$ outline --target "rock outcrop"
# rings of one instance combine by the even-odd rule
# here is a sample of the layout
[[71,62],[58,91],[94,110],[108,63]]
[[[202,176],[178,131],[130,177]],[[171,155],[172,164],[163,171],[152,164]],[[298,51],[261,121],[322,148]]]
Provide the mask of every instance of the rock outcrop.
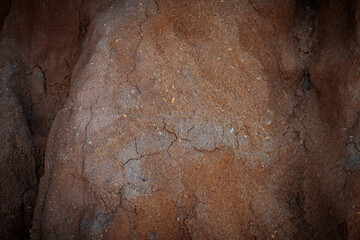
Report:
[[0,220],[5,223],[0,228],[5,238],[26,237],[32,219],[31,239],[356,239],[360,237],[359,142],[359,38],[358,15],[360,7],[357,1],[299,1],[155,1],[30,1],[12,0],[7,9],[0,11],[3,26],[0,40],[2,52],[0,60],[2,89],[1,118],[3,138],[1,144],[4,150],[1,156],[1,210],[7,213]]

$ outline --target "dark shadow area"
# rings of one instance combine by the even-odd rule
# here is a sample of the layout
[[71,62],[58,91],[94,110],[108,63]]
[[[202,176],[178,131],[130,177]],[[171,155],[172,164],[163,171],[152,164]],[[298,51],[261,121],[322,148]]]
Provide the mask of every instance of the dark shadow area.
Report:
[[0,8],[0,32],[2,29],[4,21],[10,10],[11,6],[11,0],[6,0],[2,1]]

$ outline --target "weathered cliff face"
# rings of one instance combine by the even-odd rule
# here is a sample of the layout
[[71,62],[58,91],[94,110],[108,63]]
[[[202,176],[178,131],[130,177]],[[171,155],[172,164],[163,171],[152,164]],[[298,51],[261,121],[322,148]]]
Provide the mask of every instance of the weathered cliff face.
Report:
[[358,222],[360,209],[359,171],[360,167],[358,114],[359,110],[358,87],[359,45],[358,14],[360,7],[356,1],[137,1],[13,1],[7,9],[0,11],[4,23],[1,32],[1,50],[2,115],[3,151],[1,157],[2,211],[10,213],[2,217],[1,233],[7,238],[26,237],[32,219],[32,239],[313,239],[357,239],[360,235]]

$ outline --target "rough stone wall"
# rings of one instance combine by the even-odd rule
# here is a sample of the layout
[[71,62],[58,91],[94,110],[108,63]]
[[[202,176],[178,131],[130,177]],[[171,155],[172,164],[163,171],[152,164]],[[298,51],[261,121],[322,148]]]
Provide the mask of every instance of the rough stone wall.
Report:
[[[2,175],[3,203],[12,202],[11,209],[4,203],[1,210],[16,213],[16,219],[25,219],[18,229],[28,229],[35,199],[38,192],[31,233],[32,239],[357,239],[360,235],[359,171],[360,167],[358,114],[360,106],[358,96],[359,37],[358,16],[360,5],[355,1],[320,0],[316,1],[241,1],[154,1],[13,1],[1,32],[1,56],[2,96],[1,111],[6,113],[1,121],[5,138],[0,142],[5,150],[1,156],[1,169],[11,169]],[[8,239],[16,238],[9,229],[16,225],[11,223],[0,228]],[[12,171],[20,176],[6,183]],[[11,181],[19,185],[9,189]]]
[[79,54],[82,40],[80,34],[79,21],[81,21],[80,2],[70,1],[59,4],[54,1],[29,1],[13,0],[2,3],[0,9],[0,22],[2,27],[0,40],[1,110],[1,174],[0,178],[1,186],[1,194],[0,235],[6,239],[23,239],[28,238],[32,222],[32,217],[37,197],[39,178],[43,175],[45,150],[47,137],[52,121],[66,99],[69,91],[71,71]]

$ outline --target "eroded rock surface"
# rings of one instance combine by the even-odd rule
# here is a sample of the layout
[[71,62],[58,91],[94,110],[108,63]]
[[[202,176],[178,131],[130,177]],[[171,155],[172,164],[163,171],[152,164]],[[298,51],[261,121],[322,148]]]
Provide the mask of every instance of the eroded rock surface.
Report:
[[[91,1],[85,2],[64,1],[59,9],[50,3],[38,3],[33,6],[39,10],[40,26],[33,24],[32,39],[42,39],[28,46],[30,58],[21,59],[27,79],[19,82],[5,75],[3,82],[15,81],[11,90],[16,106],[23,106],[28,121],[5,127],[19,133],[26,149],[36,149],[45,155],[45,170],[40,182],[31,235],[33,239],[357,239],[360,233],[359,223],[359,126],[358,73],[359,57],[357,15],[360,6],[354,1]],[[22,159],[41,165],[42,156],[38,152]],[[63,17],[48,26],[50,16],[61,12]],[[2,40],[6,45],[6,27],[11,15],[3,22]],[[41,175],[42,171],[33,167],[26,176]],[[30,107],[35,113],[29,116],[26,112]],[[31,186],[38,187],[36,178]],[[32,67],[24,68],[29,60]],[[12,103],[9,96],[3,101]],[[5,152],[5,157],[16,154]],[[9,118],[17,114],[9,113]]]

